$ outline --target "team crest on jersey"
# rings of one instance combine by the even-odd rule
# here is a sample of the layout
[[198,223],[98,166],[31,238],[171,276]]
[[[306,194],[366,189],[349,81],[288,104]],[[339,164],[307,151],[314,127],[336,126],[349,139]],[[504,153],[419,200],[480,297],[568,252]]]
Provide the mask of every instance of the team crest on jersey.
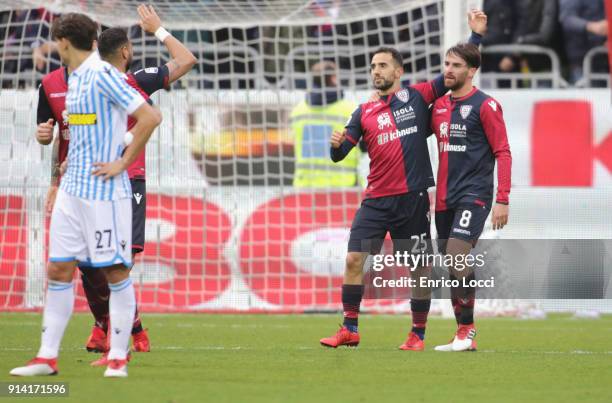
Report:
[[385,112],[386,113],[379,114],[377,118],[378,126],[378,128],[382,130],[383,128],[387,127],[391,127],[391,121],[389,113]]
[[449,127],[447,122],[442,122],[440,125],[439,130],[441,139],[442,138],[448,138],[448,129]]
[[408,97],[408,92],[406,89],[402,89],[396,93],[396,97],[401,101],[405,103],[408,102],[409,96]]
[[463,119],[466,119],[469,115],[472,109],[472,105],[462,105],[460,109],[460,114]]

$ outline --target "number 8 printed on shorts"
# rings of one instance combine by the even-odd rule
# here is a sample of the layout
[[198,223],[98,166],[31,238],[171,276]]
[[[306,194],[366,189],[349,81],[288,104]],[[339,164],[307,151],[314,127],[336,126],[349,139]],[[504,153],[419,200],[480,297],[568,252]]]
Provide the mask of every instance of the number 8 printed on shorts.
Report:
[[461,218],[459,222],[459,225],[464,228],[465,228],[469,227],[471,218],[472,216],[472,212],[469,210],[464,210],[462,213]]

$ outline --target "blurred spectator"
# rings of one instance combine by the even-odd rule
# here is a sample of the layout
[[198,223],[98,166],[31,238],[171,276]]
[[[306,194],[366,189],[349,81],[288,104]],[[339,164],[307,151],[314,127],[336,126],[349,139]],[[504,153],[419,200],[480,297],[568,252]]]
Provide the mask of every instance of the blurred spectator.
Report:
[[[608,31],[608,23],[605,18],[604,0],[560,0],[560,19],[565,35],[565,46],[570,65],[570,82],[575,83],[583,76],[582,65],[585,54],[594,47],[602,45],[606,42]],[[605,69],[606,62],[602,61],[600,64],[595,66],[596,70]]]
[[[549,48],[554,48],[555,35],[558,31],[558,0],[484,0],[484,10],[489,18],[489,28],[487,34],[483,39],[483,46],[508,44],[533,45]],[[506,55],[488,54],[483,58],[483,71],[494,71],[506,73],[524,73],[550,71],[552,67],[549,56],[534,54],[522,54],[515,53]],[[508,80],[498,80],[498,87],[509,87],[512,83]],[[528,80],[523,80],[518,85],[532,86]]]
[[[558,15],[557,0],[519,0],[515,2],[515,26],[513,34],[513,43],[523,45],[535,45],[553,49],[553,38],[558,28]],[[529,54],[523,55],[515,55],[512,60],[516,67],[513,69],[526,73],[533,72],[550,71],[552,68],[549,56]]]
[[515,3],[516,14],[515,15],[516,25],[513,34],[513,39],[516,44],[531,44],[546,47],[550,47],[553,36],[558,25],[557,19],[558,13],[557,0],[517,0]]
[[312,79],[311,89],[306,95],[306,99],[297,105],[291,112],[290,121],[292,134],[294,138],[295,170],[293,185],[299,188],[328,187],[352,187],[358,184],[358,174],[359,150],[353,150],[341,163],[335,163],[329,158],[330,140],[333,131],[343,131],[347,120],[355,109],[356,105],[349,101],[343,99],[343,91],[338,87],[337,68],[336,64],[330,61],[322,61],[314,64],[311,69]]
[[54,70],[59,67],[59,55],[57,52],[55,42],[51,41],[46,41],[44,42],[38,41],[32,44],[32,63],[35,69],[38,71],[46,73]]
[[[506,44],[511,44],[513,39],[515,14],[514,0],[484,0],[483,9],[488,18],[488,27],[486,35],[483,37],[482,42],[483,47]],[[510,72],[515,71],[516,66],[511,57],[497,54],[484,54],[482,62],[482,72]],[[511,86],[509,80],[498,80],[498,87],[506,88]]]
[[33,62],[31,57],[23,57],[23,51],[28,48],[34,49],[40,46],[42,40],[48,39],[51,14],[44,8],[13,10],[7,12],[3,12],[0,18],[2,29],[0,29],[0,37],[3,41],[3,47],[5,48],[3,52],[2,69],[3,73],[8,76],[8,80],[2,80],[2,87],[10,87],[21,84],[11,79],[10,75],[28,70],[34,67]]
[[[329,18],[334,20],[338,17],[340,10],[340,6],[341,0],[333,0],[330,4],[329,0],[311,0],[308,5],[309,8],[313,15],[320,18]],[[334,28],[332,24],[328,23],[320,25],[308,27],[308,34],[312,37],[332,37],[334,34]]]

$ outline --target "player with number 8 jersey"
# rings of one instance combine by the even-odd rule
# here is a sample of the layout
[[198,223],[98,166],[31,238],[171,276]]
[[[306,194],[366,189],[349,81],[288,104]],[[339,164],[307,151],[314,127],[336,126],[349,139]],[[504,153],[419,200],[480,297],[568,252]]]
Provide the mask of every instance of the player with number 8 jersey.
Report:
[[[472,85],[472,80],[480,65],[481,57],[478,48],[471,44],[459,44],[447,50],[444,71],[445,85],[451,89],[451,93],[437,100],[433,106],[431,124],[438,143],[439,163],[436,194],[435,221],[441,248],[446,254],[466,256],[475,245],[482,232],[493,202],[493,176],[496,160],[498,175],[498,187],[492,218],[493,229],[501,229],[507,223],[512,161],[501,104]],[[475,288],[466,286],[451,288],[451,299],[458,326],[457,332],[450,344],[436,347],[437,351],[463,351],[476,349],[473,313],[475,301]],[[473,270],[463,268],[457,271],[453,266],[450,278],[464,278],[471,281],[475,276]]]

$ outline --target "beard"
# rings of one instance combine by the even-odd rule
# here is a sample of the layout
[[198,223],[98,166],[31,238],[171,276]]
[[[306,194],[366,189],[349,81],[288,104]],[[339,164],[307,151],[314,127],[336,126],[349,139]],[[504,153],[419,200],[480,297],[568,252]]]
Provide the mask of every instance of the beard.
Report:
[[464,79],[462,80],[457,77],[456,77],[452,79],[452,81],[451,85],[446,85],[446,80],[448,79],[445,79],[445,85],[449,90],[453,91],[457,90],[461,88],[465,85],[466,80]]
[[126,62],[126,72],[131,70],[131,67],[133,62],[133,58],[131,55],[130,57]]
[[391,81],[384,78],[382,78],[382,83],[378,85],[376,80],[374,80],[374,85],[375,89],[382,91],[386,91],[392,87],[394,83],[394,81]]

